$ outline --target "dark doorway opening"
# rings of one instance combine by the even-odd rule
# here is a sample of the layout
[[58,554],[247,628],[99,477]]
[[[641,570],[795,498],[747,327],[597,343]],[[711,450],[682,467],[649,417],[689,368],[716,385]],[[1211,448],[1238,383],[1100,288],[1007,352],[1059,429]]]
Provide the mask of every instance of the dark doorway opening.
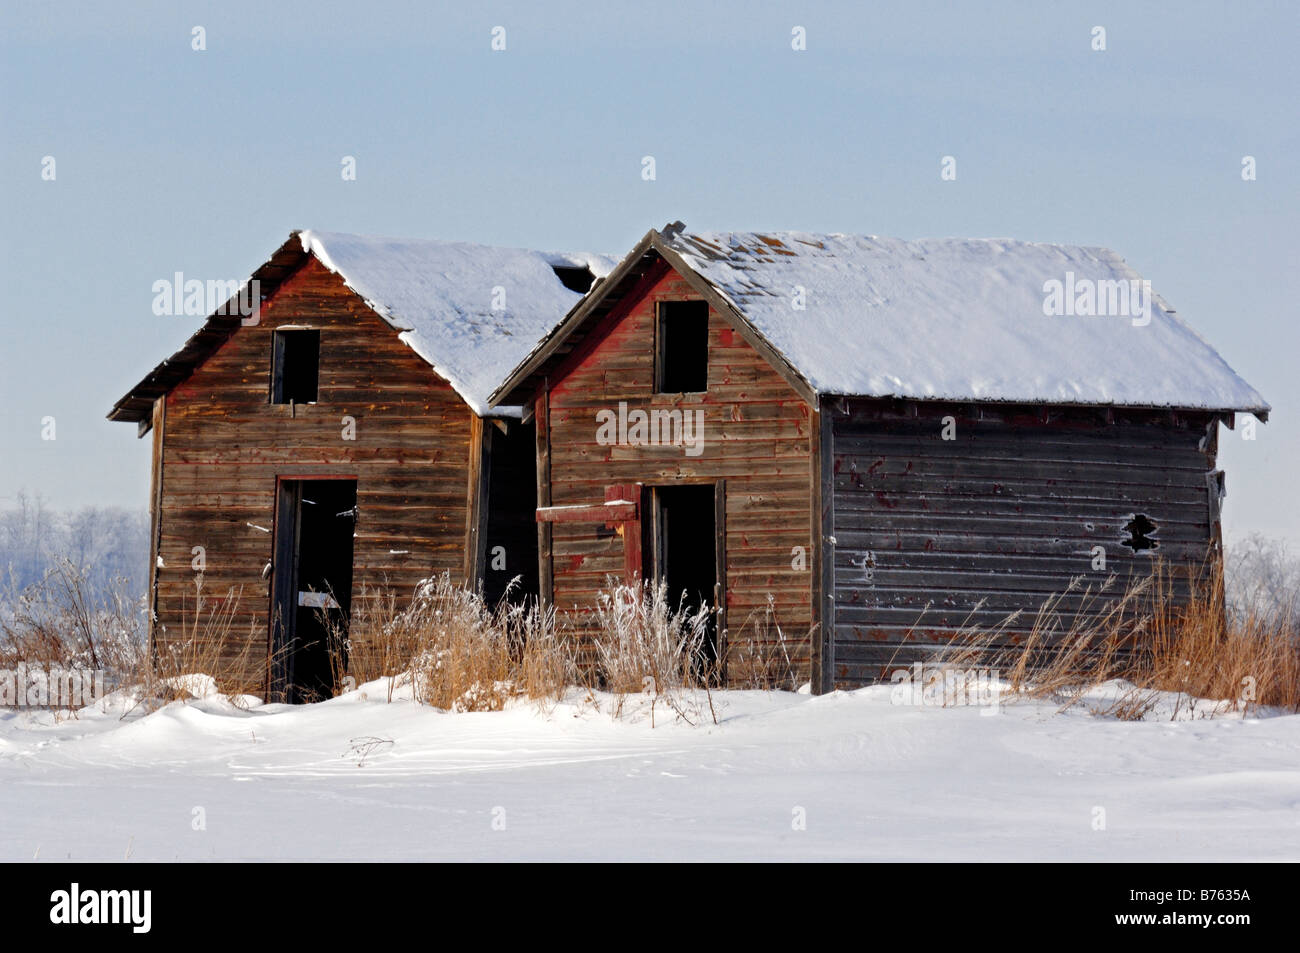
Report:
[[486,541],[483,557],[483,591],[488,605],[495,606],[507,595],[513,605],[537,599],[539,592],[538,536],[536,518],[537,494],[535,429],[533,423],[525,424],[515,420],[485,422],[485,438],[490,438],[487,493],[482,504],[488,511]]
[[[722,485],[709,483],[654,487],[649,490],[652,520],[649,537],[651,579],[666,583],[670,606],[684,605],[692,614],[705,605],[717,609],[721,604],[724,568],[720,528],[723,522]],[[715,674],[719,651],[719,612],[709,613],[706,631],[697,662],[697,671]]]
[[340,634],[346,631],[350,613],[357,486],[355,479],[279,480],[275,532],[271,657],[272,662],[271,699],[296,704],[323,700],[336,694],[338,676],[347,664]]

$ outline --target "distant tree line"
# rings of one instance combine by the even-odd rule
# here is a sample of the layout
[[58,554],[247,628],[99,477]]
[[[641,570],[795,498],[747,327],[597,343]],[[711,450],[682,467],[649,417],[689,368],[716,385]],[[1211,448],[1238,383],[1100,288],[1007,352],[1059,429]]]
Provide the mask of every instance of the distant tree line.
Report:
[[90,506],[71,511],[52,510],[40,497],[18,492],[15,505],[0,510],[0,599],[15,595],[43,578],[59,559],[66,559],[85,575],[88,594],[98,603],[107,599],[111,591],[142,598],[148,585],[149,521],[147,511],[112,507]]
[[1253,610],[1288,620],[1293,626],[1300,625],[1300,555],[1290,549],[1284,541],[1257,534],[1250,534],[1236,540],[1229,540],[1226,546],[1225,587],[1229,607],[1238,611]]

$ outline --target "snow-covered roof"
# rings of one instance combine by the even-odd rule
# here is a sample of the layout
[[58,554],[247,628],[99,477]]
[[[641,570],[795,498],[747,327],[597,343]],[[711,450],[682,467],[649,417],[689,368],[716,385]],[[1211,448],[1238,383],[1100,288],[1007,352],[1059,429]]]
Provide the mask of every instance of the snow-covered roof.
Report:
[[991,239],[930,239],[913,241],[841,234],[707,232],[669,231],[656,235],[654,245],[675,254],[732,306],[819,394],[1268,411],[1266,401],[1156,294],[1149,297],[1149,323],[1133,301],[1129,315],[1089,316],[1044,313],[1054,281],[1071,300],[1090,282],[1111,307],[1118,287],[1099,283],[1142,281],[1120,256],[1106,249]]
[[488,413],[488,396],[507,374],[583,296],[563,285],[554,267],[587,267],[597,279],[607,274],[618,261],[610,256],[581,253],[552,253],[447,241],[369,236],[302,229],[297,235],[304,250],[345,281],[370,307],[401,332],[400,337],[449,382],[478,415]]

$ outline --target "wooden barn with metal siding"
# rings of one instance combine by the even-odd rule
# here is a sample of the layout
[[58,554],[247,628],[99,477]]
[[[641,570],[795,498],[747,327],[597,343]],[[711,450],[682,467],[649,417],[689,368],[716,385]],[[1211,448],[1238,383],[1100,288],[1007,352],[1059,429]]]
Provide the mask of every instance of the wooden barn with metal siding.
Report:
[[[932,651],[964,624],[1001,622],[1018,609],[1028,614],[1006,629],[1013,638],[1049,596],[1067,591],[1072,579],[1149,573],[1154,555],[1183,570],[1201,567],[1217,550],[1222,474],[1216,470],[1217,428],[1242,411],[1266,418],[1268,405],[1117,256],[1105,250],[999,241],[902,241],[794,233],[688,233],[678,224],[647,236],[512,373],[491,399],[524,406],[536,424],[539,569],[542,592],[562,611],[582,615],[607,576],[662,578],[718,608],[716,643],[728,663],[774,630],[752,625],[769,605],[784,635],[795,638],[794,662],[817,691],[869,682]],[[1077,595],[1065,595],[1057,608],[1066,614],[1085,610]]]
[[[151,594],[153,651],[164,652],[188,636],[195,620],[196,582],[201,573],[205,616],[229,597],[239,599],[232,623],[236,634],[251,630],[252,646],[231,639],[228,667],[244,660],[243,684],[256,684],[265,672],[273,696],[298,701],[328,692],[331,679],[319,629],[319,611],[345,613],[363,586],[385,585],[404,600],[419,580],[444,571],[498,598],[511,577],[522,576],[520,595],[537,592],[532,434],[517,408],[486,408],[489,390],[609,266],[598,257],[557,255],[463,244],[296,231],[250,279],[258,290],[256,315],[240,314],[238,297],[209,317],[201,329],[117,403],[108,417],[138,423],[140,435],[153,432]],[[490,570],[489,556],[496,545],[503,547]]]

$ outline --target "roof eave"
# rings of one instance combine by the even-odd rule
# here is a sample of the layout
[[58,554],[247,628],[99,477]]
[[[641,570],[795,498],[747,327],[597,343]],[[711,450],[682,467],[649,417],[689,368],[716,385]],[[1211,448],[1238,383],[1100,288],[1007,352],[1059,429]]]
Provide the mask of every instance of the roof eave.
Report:
[[900,394],[863,394],[828,390],[819,392],[821,400],[888,400],[962,404],[1038,405],[1052,407],[1090,408],[1099,409],[1166,411],[1176,413],[1225,414],[1250,413],[1263,423],[1267,422],[1272,409],[1269,404],[1222,407],[1197,406],[1182,404],[1158,404],[1110,403],[1045,399],[1023,399],[945,396],[920,396]]
[[[243,287],[231,299],[209,316],[175,353],[158,364],[117,402],[106,416],[111,421],[134,422],[142,425],[152,417],[152,406],[157,399],[164,396],[190,376],[194,370],[236,331],[244,320],[239,310]],[[248,281],[259,281],[262,302],[307,260],[309,253],[302,247],[299,230],[295,230],[270,258],[252,273]]]

